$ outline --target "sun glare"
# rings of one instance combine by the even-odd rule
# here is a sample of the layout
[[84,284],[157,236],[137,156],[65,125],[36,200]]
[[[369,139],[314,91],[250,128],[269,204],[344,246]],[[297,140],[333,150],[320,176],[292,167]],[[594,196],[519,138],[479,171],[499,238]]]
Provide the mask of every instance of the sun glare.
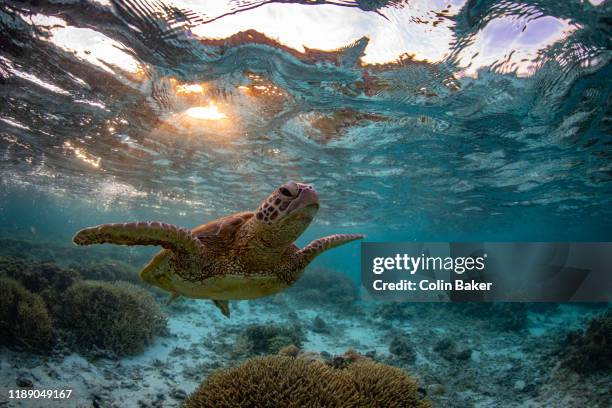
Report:
[[228,117],[222,112],[220,112],[216,105],[210,104],[207,106],[194,107],[187,109],[186,114],[190,117],[194,119],[205,120],[220,120]]

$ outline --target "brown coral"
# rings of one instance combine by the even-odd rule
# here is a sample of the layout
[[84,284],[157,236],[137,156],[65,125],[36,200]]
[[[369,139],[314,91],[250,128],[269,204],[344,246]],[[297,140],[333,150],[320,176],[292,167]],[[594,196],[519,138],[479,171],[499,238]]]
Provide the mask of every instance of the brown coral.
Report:
[[53,331],[53,324],[44,302],[40,296],[32,293],[15,280],[8,278],[0,278],[0,344],[14,345],[24,347],[37,351],[46,350],[51,343]]
[[561,350],[562,358],[562,365],[580,373],[587,374],[600,371],[607,372],[612,372],[612,310],[602,315],[595,317],[589,321],[586,330],[582,331],[581,330],[570,332],[567,337],[565,347]]
[[65,292],[62,307],[62,325],[75,336],[76,345],[84,350],[91,350],[93,346],[121,355],[134,354],[143,350],[146,345],[150,344],[157,335],[163,333],[166,328],[166,317],[150,294],[142,288],[126,282],[112,282],[82,281],[73,285]]
[[377,363],[365,358],[359,359],[344,369],[337,369],[318,361],[313,361],[303,358],[294,358],[283,356],[268,356],[248,360],[239,367],[214,373],[192,394],[185,404],[185,408],[196,408],[211,407],[219,408],[264,407],[337,407],[341,408],[366,407],[388,407],[425,408],[431,406],[429,402],[421,398],[417,390],[417,384],[407,373],[400,369]]

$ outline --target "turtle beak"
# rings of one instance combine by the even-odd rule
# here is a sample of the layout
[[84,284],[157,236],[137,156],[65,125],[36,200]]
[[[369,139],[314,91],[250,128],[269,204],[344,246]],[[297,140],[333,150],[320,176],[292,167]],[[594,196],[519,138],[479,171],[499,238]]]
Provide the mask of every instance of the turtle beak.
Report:
[[308,207],[310,207],[314,210],[313,213],[317,211],[319,207],[319,199],[318,194],[315,189],[309,186],[311,188],[305,188],[301,190],[298,196],[291,203],[288,208],[288,213],[301,209]]

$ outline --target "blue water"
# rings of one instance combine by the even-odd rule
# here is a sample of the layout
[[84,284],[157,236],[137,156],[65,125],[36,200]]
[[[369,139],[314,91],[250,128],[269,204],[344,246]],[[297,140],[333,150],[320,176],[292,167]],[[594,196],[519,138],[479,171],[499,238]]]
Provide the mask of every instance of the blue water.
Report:
[[[197,1],[91,0],[0,3],[0,238],[70,246],[71,236],[82,227],[109,222],[156,220],[192,227],[234,212],[255,210],[260,201],[286,180],[312,183],[320,194],[321,208],[312,226],[298,239],[299,246],[331,233],[365,233],[369,241],[608,241],[612,239],[612,187],[610,2],[593,1],[443,1],[220,2],[204,5]],[[332,268],[359,280],[359,245],[353,244],[322,255],[314,265]],[[147,248],[122,252],[137,268],[152,250]]]

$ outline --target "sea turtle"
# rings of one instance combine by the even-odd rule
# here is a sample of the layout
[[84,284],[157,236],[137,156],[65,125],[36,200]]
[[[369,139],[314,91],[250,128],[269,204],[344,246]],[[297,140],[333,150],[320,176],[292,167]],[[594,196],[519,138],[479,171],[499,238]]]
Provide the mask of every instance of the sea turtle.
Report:
[[253,299],[274,294],[290,286],[301,277],[306,266],[317,256],[327,250],[364,237],[359,234],[338,234],[316,239],[301,250],[293,243],[310,224],[319,208],[318,194],[311,185],[289,182],[278,188],[264,200],[255,212],[241,212],[206,223],[191,230],[162,222],[141,222],[105,224],[80,230],[73,238],[73,242],[78,245],[109,243],[124,245],[151,245],[164,247],[140,272],[141,280],[171,293],[169,302],[180,295],[192,298],[211,299],[224,315],[229,317],[229,300]]

